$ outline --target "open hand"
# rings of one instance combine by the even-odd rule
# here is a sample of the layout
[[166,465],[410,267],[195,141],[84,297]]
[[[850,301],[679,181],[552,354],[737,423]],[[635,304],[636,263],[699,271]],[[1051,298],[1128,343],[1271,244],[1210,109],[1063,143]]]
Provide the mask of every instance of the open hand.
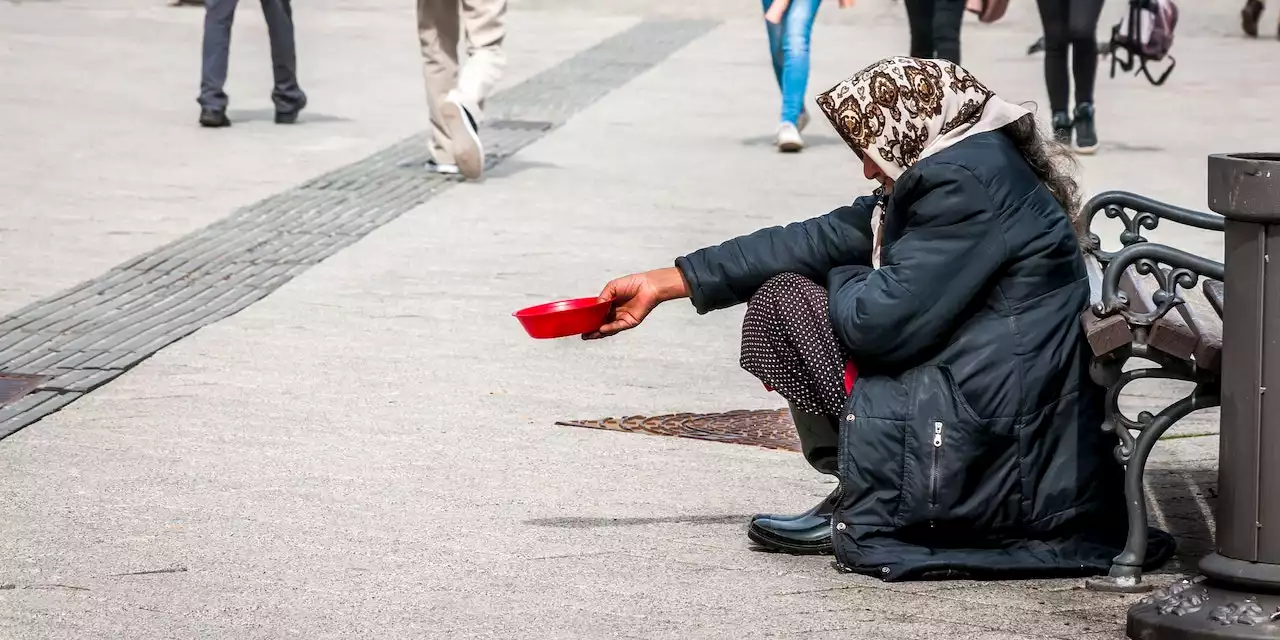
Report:
[[609,282],[598,296],[599,300],[613,303],[604,325],[596,331],[584,335],[583,339],[597,339],[610,336],[636,327],[661,303],[669,300],[689,296],[688,288],[677,268],[669,268],[621,277]]

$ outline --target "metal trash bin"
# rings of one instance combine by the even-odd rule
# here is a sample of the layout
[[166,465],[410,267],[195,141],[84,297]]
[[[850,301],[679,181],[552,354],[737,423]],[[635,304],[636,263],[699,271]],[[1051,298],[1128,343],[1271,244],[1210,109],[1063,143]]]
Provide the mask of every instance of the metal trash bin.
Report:
[[1214,154],[1208,160],[1209,207],[1226,218],[1220,444],[1216,552],[1201,560],[1200,575],[1155,592],[1129,610],[1127,631],[1130,639],[1187,640],[1239,638],[1280,638],[1280,153]]

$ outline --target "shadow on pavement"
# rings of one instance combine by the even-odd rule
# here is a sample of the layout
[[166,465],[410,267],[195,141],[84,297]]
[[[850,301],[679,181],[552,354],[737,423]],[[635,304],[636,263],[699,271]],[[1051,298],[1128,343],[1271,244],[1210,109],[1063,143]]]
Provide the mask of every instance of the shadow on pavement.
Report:
[[491,164],[486,168],[485,177],[489,179],[510,177],[518,173],[529,169],[546,168],[560,168],[560,165],[552,163],[537,161],[528,161],[513,157],[509,157],[502,159],[498,164]]
[[674,523],[689,524],[733,524],[746,523],[752,516],[736,514],[732,515],[675,516],[639,518],[575,517],[543,518],[528,520],[524,524],[547,527],[570,528],[587,528],[633,526]]
[[[833,146],[844,146],[845,143],[841,140],[834,137],[813,135],[811,136],[806,135],[804,139],[806,149],[807,148]],[[767,136],[756,136],[742,139],[741,144],[748,147],[770,147],[775,145],[775,136],[769,135]]]
[[[266,109],[231,109],[227,110],[227,116],[233,123],[242,122],[274,122],[275,110],[267,107]],[[350,122],[352,119],[307,110],[303,110],[298,118],[297,124],[325,122]]]
[[1177,469],[1148,467],[1145,482],[1148,494],[1149,523],[1169,532],[1177,542],[1177,552],[1172,560],[1154,573],[1197,573],[1197,562],[1213,551],[1216,525],[1213,515],[1217,497],[1217,468],[1199,469]]

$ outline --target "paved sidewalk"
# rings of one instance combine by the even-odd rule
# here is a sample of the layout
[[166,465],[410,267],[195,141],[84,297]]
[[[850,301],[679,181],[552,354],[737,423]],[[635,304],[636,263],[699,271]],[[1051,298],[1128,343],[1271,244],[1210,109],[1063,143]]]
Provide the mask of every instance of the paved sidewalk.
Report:
[[[1128,597],[1084,592],[1079,581],[884,583],[834,572],[828,560],[753,553],[745,547],[744,522],[754,511],[804,509],[831,489],[794,454],[732,445],[553,426],[560,419],[780,406],[735,365],[740,309],[699,317],[686,304],[663,309],[640,330],[600,343],[529,341],[508,314],[531,302],[593,293],[612,275],[671,263],[672,256],[761,226],[819,214],[867,189],[855,160],[821,122],[808,131],[811,148],[799,156],[776,155],[768,145],[777,102],[755,6],[724,0],[597,3],[529,0],[512,2],[511,120],[539,121],[575,99],[520,101],[525,80],[569,69],[587,85],[613,73],[631,78],[494,168],[486,182],[447,187],[237,314],[200,330],[53,415],[0,441],[0,586],[0,638],[797,637],[828,631],[852,638],[1118,638]],[[194,127],[199,11],[136,0],[0,4],[0,65],[14,89],[0,100],[0,118],[29,125],[0,129],[0,249],[7,260],[0,309],[6,315],[291,187],[401,141],[426,124],[409,4],[320,0],[298,8],[302,75],[313,109],[300,127],[270,125],[265,35],[256,7],[246,3],[237,25],[230,93],[244,123],[216,133]],[[1132,188],[1186,206],[1203,207],[1206,153],[1280,147],[1268,109],[1280,96],[1270,79],[1280,45],[1235,38],[1232,7],[1215,2],[1180,26],[1175,79],[1158,90],[1133,77],[1099,81],[1101,153],[1082,162],[1089,189]],[[826,86],[879,57],[905,48],[900,4],[868,0],[847,13],[826,7],[816,30],[813,88]],[[1186,558],[1203,551],[1209,539],[1215,436],[1172,439],[1159,446],[1158,515],[1187,540]],[[1039,60],[1022,55],[1037,34],[1033,14],[1017,7],[999,26],[965,25],[965,63],[1011,99],[1043,100]],[[628,52],[591,48],[658,20],[716,20],[704,34],[650,66],[639,63],[654,41]],[[1156,237],[1217,256],[1219,239],[1163,229]],[[1217,430],[1211,413],[1178,429],[1186,437]],[[96,101],[50,87],[52,77],[85,88]]]

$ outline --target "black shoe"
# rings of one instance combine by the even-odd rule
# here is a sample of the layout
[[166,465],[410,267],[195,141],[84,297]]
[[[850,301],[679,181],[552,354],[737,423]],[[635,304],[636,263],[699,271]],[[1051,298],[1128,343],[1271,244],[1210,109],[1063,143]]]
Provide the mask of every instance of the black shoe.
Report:
[[1054,112],[1052,116],[1052,124],[1054,139],[1058,142],[1065,145],[1070,146],[1072,141],[1072,128],[1073,124],[1070,115],[1064,111],[1059,112]]
[[1257,37],[1258,33],[1258,24],[1264,9],[1264,4],[1258,0],[1248,0],[1241,12],[1242,24],[1242,29],[1248,37]]
[[753,517],[748,529],[748,539],[767,550],[796,554],[832,554],[832,540],[831,535],[832,517],[839,493],[839,488],[810,510],[802,514],[789,516],[785,515],[759,514]]
[[224,110],[214,109],[202,109],[199,119],[199,123],[202,127],[211,128],[230,127],[231,123],[227,117]]
[[1094,116],[1094,106],[1090,103],[1078,104],[1075,110],[1074,124],[1075,144],[1075,152],[1082,154],[1091,154],[1095,152],[1098,145],[1098,140],[1095,127]]
[[275,114],[275,124],[293,124],[297,122],[300,112],[307,106],[307,102],[304,97],[300,103],[290,110],[277,110]]

